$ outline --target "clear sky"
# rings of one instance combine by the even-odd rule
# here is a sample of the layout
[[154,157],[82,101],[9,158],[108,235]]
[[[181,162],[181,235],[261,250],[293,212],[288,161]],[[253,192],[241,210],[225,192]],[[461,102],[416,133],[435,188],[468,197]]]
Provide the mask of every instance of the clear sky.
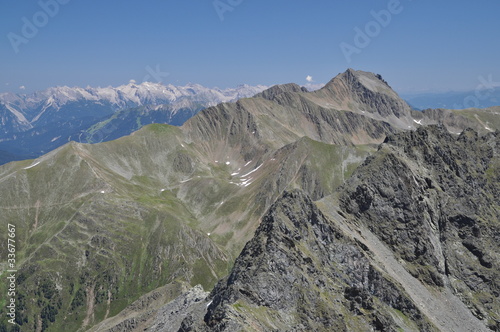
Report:
[[461,0],[247,0],[62,0],[16,1],[0,0],[0,91],[29,92],[59,85],[80,86],[115,86],[127,83],[132,79],[138,82],[145,80],[181,85],[191,82],[211,87],[232,87],[242,83],[267,85],[291,82],[306,84],[309,75],[315,83],[324,83],[349,67],[379,73],[399,92],[443,91],[473,89],[480,84],[478,77],[491,77],[494,82],[500,82],[500,0],[465,1]]

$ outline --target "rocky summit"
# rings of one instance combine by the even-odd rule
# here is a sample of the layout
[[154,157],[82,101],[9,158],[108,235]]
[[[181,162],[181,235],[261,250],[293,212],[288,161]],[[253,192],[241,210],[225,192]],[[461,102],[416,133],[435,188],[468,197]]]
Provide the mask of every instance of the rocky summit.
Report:
[[[500,330],[499,276],[500,164],[499,150],[500,126],[497,108],[462,110],[412,110],[380,75],[350,69],[334,78],[320,90],[310,92],[294,84],[277,85],[249,98],[205,108],[179,127],[153,124],[120,139],[98,144],[68,143],[36,159],[9,163],[0,167],[0,226],[16,225],[16,331],[475,331]],[[6,302],[2,297],[0,309],[0,332],[13,328],[8,321]],[[0,257],[7,257],[7,232],[0,233]],[[0,262],[4,281],[7,269],[6,260]],[[7,285],[0,282],[0,293],[7,294]]]

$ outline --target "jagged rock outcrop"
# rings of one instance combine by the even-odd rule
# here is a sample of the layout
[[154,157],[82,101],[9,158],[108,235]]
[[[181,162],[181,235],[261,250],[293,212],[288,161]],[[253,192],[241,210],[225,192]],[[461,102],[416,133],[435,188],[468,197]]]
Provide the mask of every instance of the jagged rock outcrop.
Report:
[[457,138],[448,133],[443,127],[431,126],[389,137],[374,156],[367,159],[341,189],[341,207],[358,221],[367,226],[401,258],[405,261],[408,271],[428,285],[441,289],[450,288],[469,308],[477,318],[486,322],[491,329],[500,330],[500,317],[498,312],[500,291],[500,274],[498,268],[500,264],[499,238],[500,230],[500,207],[498,201],[500,190],[500,131],[480,137],[473,130],[466,130]]
[[[376,153],[362,164],[336,195],[314,204],[302,191],[287,192],[269,210],[251,241],[246,245],[228,277],[220,281],[207,299],[210,304],[205,312],[188,315],[178,331],[324,331],[405,330],[475,331],[498,330],[498,271],[499,257],[498,242],[500,211],[496,198],[500,190],[499,132],[480,137],[473,130],[466,130],[457,138],[448,133],[444,127],[433,126],[388,137]],[[405,318],[398,317],[394,312],[401,312]]]
[[147,331],[170,331],[180,326],[185,317],[188,316],[199,314],[205,310],[208,305],[206,299],[209,293],[204,291],[199,284],[173,301],[162,307],[157,313],[156,318],[152,326],[147,328]]
[[407,330],[433,331],[434,327],[426,319],[405,292],[370,261],[370,255],[363,246],[344,234],[342,230],[323,215],[305,193],[298,190],[285,193],[271,208],[256,231],[254,237],[246,246],[236,261],[231,273],[217,285],[209,296],[210,303],[206,315],[189,315],[178,331],[364,331],[373,330],[396,331],[398,327]]

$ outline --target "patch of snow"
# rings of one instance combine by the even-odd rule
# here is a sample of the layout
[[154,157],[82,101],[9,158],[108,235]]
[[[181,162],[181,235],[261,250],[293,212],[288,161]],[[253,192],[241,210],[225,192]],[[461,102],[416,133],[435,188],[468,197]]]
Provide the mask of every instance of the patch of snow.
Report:
[[213,301],[211,301],[206,305],[207,307],[211,305],[209,304],[212,304]]
[[250,164],[252,161],[250,161],[248,162],[244,165],[244,167]]
[[487,126],[485,126],[485,129],[492,132],[495,131]]
[[8,110],[16,116],[19,121],[23,123],[28,124],[29,122],[22,113],[12,107],[6,103],[5,105]]
[[163,192],[167,189],[162,189],[159,191]]
[[239,174],[239,172],[234,172],[236,173],[232,173],[231,176],[234,176]]
[[25,169],[29,169],[38,165],[39,163],[40,165],[40,162],[36,162],[36,163],[24,168]]
[[229,165],[230,165],[230,162],[228,161],[224,164]]
[[50,141],[53,142],[60,138],[62,136],[57,136],[59,137],[55,137]]
[[422,120],[418,120],[418,121],[414,119],[413,120],[414,122],[420,125],[422,124]]
[[252,178],[247,178],[249,179],[241,179],[244,181],[237,185],[241,186],[246,187],[252,183]]
[[101,191],[99,192],[103,194],[106,192],[103,190]]
[[210,234],[212,233],[207,233],[208,236],[212,235]]
[[259,165],[258,167],[251,171],[241,176],[243,178],[244,178],[256,171],[260,168],[263,164]]

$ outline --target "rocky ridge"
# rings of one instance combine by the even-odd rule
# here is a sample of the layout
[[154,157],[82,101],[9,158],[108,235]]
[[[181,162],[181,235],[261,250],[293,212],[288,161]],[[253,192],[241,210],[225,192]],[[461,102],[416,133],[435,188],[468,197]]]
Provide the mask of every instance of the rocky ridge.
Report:
[[490,327],[498,330],[500,321],[496,309],[499,305],[498,269],[494,268],[500,263],[498,244],[500,209],[497,198],[500,191],[500,180],[499,131],[481,137],[472,130],[465,130],[457,139],[440,127],[430,127],[389,137],[376,154],[364,163],[344,185],[340,200],[343,209],[366,226],[393,250],[399,258],[406,262],[406,269],[427,285],[441,289],[450,289],[465,303],[476,317],[487,322]]
[[[473,130],[466,130],[456,139],[443,128],[431,127],[389,136],[377,153],[367,159],[335,194],[315,203],[302,191],[287,192],[270,208],[256,232],[240,254],[230,274],[219,282],[205,301],[210,303],[207,308],[188,315],[179,327],[178,331],[271,331],[334,330],[345,331],[392,330],[441,331],[482,331],[499,329],[498,310],[498,262],[499,207],[494,199],[498,194],[500,164],[498,152],[499,132],[480,137]],[[161,331],[176,331],[178,327],[172,327]]]
[[206,313],[202,318],[190,316],[183,321],[178,331],[291,331],[394,330],[398,327],[408,330],[433,331],[433,326],[429,323],[404,291],[371,262],[369,254],[363,246],[349,238],[317,208],[307,195],[300,191],[292,191],[284,194],[270,209],[257,230],[253,239],[247,244],[236,262],[230,275],[216,286],[208,298],[211,302]]

